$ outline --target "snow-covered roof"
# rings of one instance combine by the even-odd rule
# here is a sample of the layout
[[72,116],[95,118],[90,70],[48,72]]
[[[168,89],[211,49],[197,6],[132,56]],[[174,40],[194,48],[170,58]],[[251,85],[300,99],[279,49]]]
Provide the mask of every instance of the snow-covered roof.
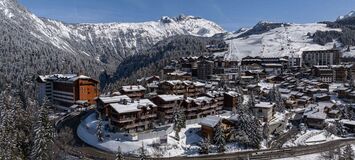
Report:
[[214,99],[206,96],[200,96],[202,97],[198,97],[194,99],[194,102],[198,104],[199,104],[203,102],[209,103]]
[[131,97],[130,99],[127,95],[118,95],[120,96],[116,96],[108,97],[110,96],[105,97],[107,96],[103,97],[99,97],[98,99],[102,101],[102,102],[106,104],[109,103],[117,103],[125,99],[125,100],[130,101],[131,101]]
[[355,126],[355,121],[353,120],[343,119],[339,121],[342,122],[343,124],[352,125],[350,126]]
[[174,101],[179,100],[183,100],[183,95],[159,95],[157,96],[166,102]]
[[187,72],[181,71],[180,70],[176,70],[176,71],[169,73],[167,74],[169,75],[178,76],[191,75]]
[[155,104],[148,99],[139,99],[141,100],[130,102],[125,103],[127,104],[119,103],[113,103],[109,105],[118,113],[125,113],[136,112],[140,111],[142,107],[147,107],[147,109],[150,109],[152,107],[158,107]]
[[275,104],[276,103],[268,102],[260,102],[256,104],[255,103],[255,108],[272,108]]
[[283,65],[282,64],[274,63],[266,63],[261,65],[264,65],[262,66],[269,67],[283,67]]
[[230,91],[226,92],[226,94],[231,96],[234,97],[241,95],[240,94],[234,91]]
[[205,84],[200,82],[193,82],[194,86],[198,87],[202,87],[206,85]]
[[310,119],[318,119],[325,120],[327,115],[323,112],[312,112],[309,114],[307,114],[307,118]]
[[132,92],[141,91],[145,91],[146,89],[141,85],[130,85],[128,86],[122,86],[122,90],[125,92]]
[[204,118],[198,123],[201,125],[211,127],[213,128],[220,122],[221,118],[216,116],[208,116]]
[[41,75],[37,77],[43,82],[47,82],[48,80],[53,81],[68,81],[72,82],[77,80],[80,79],[90,79],[92,78],[84,75],[70,74],[54,74],[52,75]]

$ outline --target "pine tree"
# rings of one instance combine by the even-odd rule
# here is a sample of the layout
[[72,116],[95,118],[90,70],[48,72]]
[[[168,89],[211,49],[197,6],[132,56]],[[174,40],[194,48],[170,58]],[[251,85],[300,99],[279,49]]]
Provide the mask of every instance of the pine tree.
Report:
[[275,96],[275,110],[282,113],[285,111],[285,105],[280,92],[279,89],[279,87],[276,87],[275,94],[274,92]]
[[237,137],[239,136],[239,132],[237,128],[238,127],[232,127],[228,130],[227,134],[228,132],[228,138],[227,138],[229,142],[233,142],[237,141]]
[[[263,128],[260,123],[253,115],[249,108],[252,107],[252,102],[249,101],[246,106],[244,104],[241,108],[238,113],[239,117],[238,127],[240,132],[242,131],[243,132],[247,135],[247,141],[241,142],[248,146],[255,148],[260,148],[261,141],[263,140],[263,135],[262,128]],[[244,142],[248,142],[247,144]]]
[[211,147],[210,140],[208,138],[204,138],[200,143],[199,145],[200,149],[199,147],[199,153],[202,154],[208,154],[210,150],[210,145]]
[[115,160],[124,160],[124,157],[121,150],[120,146],[118,146],[116,154],[116,156]]
[[267,98],[268,100],[272,102],[276,101],[276,88],[274,84],[273,86],[269,91]]
[[1,96],[0,113],[0,159],[17,159],[18,149],[17,150],[18,141],[18,137],[16,133],[17,132],[16,127],[16,123],[17,121],[15,119],[16,115],[16,111],[12,106],[13,101],[13,97],[5,94],[10,94],[9,90],[3,92]]
[[350,146],[352,145],[346,145],[346,147],[345,147],[343,152],[341,156],[341,159],[346,160],[353,160],[355,157],[354,151],[352,147]]
[[250,141],[248,135],[243,131],[239,131],[237,137],[236,136],[236,141],[240,144],[244,146],[245,149],[248,145],[249,147]]
[[344,106],[345,110],[344,113],[345,111],[344,115],[346,119],[352,120],[354,117],[354,111],[352,109],[351,104],[347,105]]
[[31,155],[31,159],[36,160],[45,160],[52,159],[53,154],[51,150],[52,150],[54,137],[54,130],[52,124],[49,119],[49,103],[47,99],[45,99],[45,100],[39,111],[38,120],[34,130],[34,143],[32,149]]
[[145,160],[147,157],[146,152],[143,141],[142,144],[142,145],[139,149],[139,159],[141,160]]
[[335,122],[336,134],[339,136],[344,136],[346,133],[346,131],[342,122],[339,121],[341,120],[336,120]]
[[96,127],[97,131],[96,134],[99,142],[103,142],[104,138],[103,121],[102,123],[102,120],[101,115],[99,115],[98,123],[97,124],[97,129]]
[[326,151],[321,153],[322,158],[326,160],[334,160],[335,158],[335,154],[336,156],[335,151],[336,150],[329,150],[331,151]]
[[216,126],[214,132],[214,141],[217,146],[218,152],[224,152],[225,150],[224,145],[225,147],[226,141],[224,131],[222,125],[220,121]]
[[173,115],[173,120],[174,126],[173,126],[175,133],[175,137],[178,141],[180,139],[179,134],[179,133],[181,130],[181,129],[186,127],[186,117],[184,111],[180,109],[179,111],[177,107],[176,109],[175,107]]

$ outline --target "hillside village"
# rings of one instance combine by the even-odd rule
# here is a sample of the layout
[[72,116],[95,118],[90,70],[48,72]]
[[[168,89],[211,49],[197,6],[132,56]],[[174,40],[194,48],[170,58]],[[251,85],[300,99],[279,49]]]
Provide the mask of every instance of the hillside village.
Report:
[[138,78],[136,83],[122,86],[120,90],[100,95],[97,87],[99,82],[84,75],[53,75],[39,76],[37,80],[40,87],[39,92],[40,97],[48,97],[48,100],[57,105],[61,110],[90,112],[78,127],[77,134],[84,142],[94,147],[111,152],[116,152],[118,147],[124,154],[141,155],[143,150],[151,157],[190,155],[273,148],[315,144],[333,140],[351,137],[355,131],[354,107],[355,97],[355,64],[347,61],[337,49],[313,50],[304,51],[300,57],[255,57],[247,56],[238,61],[219,54],[196,57],[181,57],[172,61],[161,70],[161,74]]

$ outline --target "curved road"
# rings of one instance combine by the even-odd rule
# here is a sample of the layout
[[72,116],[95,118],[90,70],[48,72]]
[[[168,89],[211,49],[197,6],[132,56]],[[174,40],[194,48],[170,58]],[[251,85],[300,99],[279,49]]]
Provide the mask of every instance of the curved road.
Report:
[[[166,158],[146,158],[149,159],[159,159],[180,160],[191,159],[202,160],[231,159],[268,159],[283,158],[292,157],[310,154],[319,153],[326,151],[333,150],[339,147],[342,147],[348,144],[355,144],[355,137],[350,139],[344,139],[336,140],[319,144],[304,146],[291,147],[278,149],[269,149],[254,151],[247,151],[228,153],[193,156],[168,157]],[[116,158],[114,154],[99,150],[89,146],[79,139],[76,134],[76,130],[81,121],[82,117],[86,117],[91,111],[83,113],[77,114],[70,114],[64,119],[57,123],[56,122],[56,126],[58,131],[65,126],[73,129],[74,138],[73,141],[75,142],[73,146],[61,146],[62,148],[66,147],[69,153],[70,154],[77,157],[82,157],[101,160],[107,159],[108,160]],[[139,158],[132,157],[127,157],[124,159],[130,159],[134,160]]]

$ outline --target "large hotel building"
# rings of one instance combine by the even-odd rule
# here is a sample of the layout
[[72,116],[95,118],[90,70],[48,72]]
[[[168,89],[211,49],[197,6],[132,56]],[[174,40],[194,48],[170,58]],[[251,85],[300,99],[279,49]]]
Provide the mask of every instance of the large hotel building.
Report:
[[50,102],[66,107],[70,106],[79,101],[84,102],[90,104],[96,104],[95,98],[99,95],[98,86],[98,81],[91,78],[83,75],[71,74],[55,74],[53,75],[42,75],[38,76],[37,80],[38,84],[38,96],[39,100],[43,100],[46,96]]

